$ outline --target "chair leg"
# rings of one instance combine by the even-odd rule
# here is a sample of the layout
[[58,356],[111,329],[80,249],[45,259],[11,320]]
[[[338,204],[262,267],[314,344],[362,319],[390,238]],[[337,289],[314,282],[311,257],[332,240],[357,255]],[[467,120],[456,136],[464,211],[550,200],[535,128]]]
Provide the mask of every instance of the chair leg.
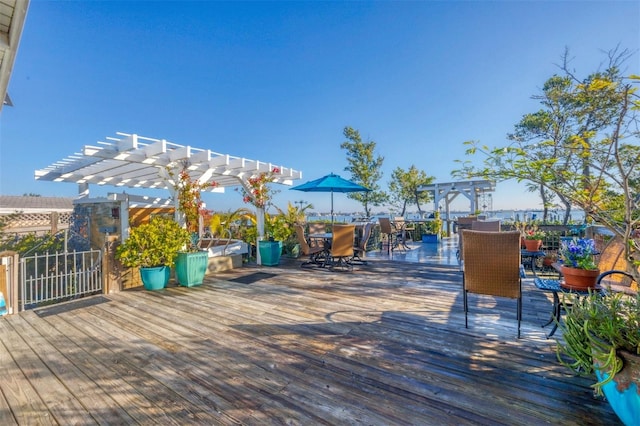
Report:
[[518,322],[517,337],[519,339],[521,335],[520,329],[521,330],[522,307],[522,295],[520,295],[517,300],[517,320]]
[[468,313],[468,299],[467,301],[468,294],[466,290],[463,290],[463,302],[465,317],[465,328],[468,328],[468,317],[467,319]]

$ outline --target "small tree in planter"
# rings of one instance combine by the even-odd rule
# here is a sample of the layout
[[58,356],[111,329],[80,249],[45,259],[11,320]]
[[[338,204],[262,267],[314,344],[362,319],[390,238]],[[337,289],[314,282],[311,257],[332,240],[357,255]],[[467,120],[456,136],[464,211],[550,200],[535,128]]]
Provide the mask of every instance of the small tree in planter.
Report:
[[178,253],[176,264],[176,276],[180,285],[189,286],[202,284],[208,265],[208,252],[199,250],[198,243],[200,236],[200,218],[203,213],[202,209],[201,190],[217,187],[217,182],[202,182],[197,179],[192,179],[186,167],[176,176],[171,170],[167,170],[174,181],[174,191],[177,197],[178,209],[185,221],[185,226],[190,236],[189,244]]
[[[256,217],[257,239],[256,243],[259,263],[262,264],[261,241],[264,237],[265,227],[265,209],[269,203],[276,191],[271,188],[269,184],[275,181],[277,176],[280,172],[279,168],[275,167],[267,172],[260,172],[256,177],[249,178],[247,182],[243,182],[243,187],[238,189],[242,194],[244,202],[256,206]],[[267,247],[271,244],[266,243],[262,244],[266,256],[278,251],[272,247]],[[278,263],[275,260],[268,260],[269,267]]]
[[[173,220],[165,217],[158,216],[151,218],[150,222],[131,229],[129,237],[116,250],[116,257],[125,267],[140,267],[141,278],[146,289],[153,290],[166,287],[169,277],[169,270],[173,266],[178,253],[190,241],[189,233]],[[150,277],[157,273],[162,277],[163,282],[151,282]]]

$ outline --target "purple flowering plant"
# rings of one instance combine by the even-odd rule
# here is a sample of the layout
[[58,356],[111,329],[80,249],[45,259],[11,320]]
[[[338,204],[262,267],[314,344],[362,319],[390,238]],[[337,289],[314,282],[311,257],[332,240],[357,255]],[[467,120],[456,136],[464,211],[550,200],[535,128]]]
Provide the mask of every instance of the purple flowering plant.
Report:
[[594,255],[596,254],[595,241],[592,239],[583,238],[581,239],[574,239],[570,241],[563,241],[560,250],[560,256],[565,266],[581,269],[590,270],[596,270],[598,268],[594,260]]

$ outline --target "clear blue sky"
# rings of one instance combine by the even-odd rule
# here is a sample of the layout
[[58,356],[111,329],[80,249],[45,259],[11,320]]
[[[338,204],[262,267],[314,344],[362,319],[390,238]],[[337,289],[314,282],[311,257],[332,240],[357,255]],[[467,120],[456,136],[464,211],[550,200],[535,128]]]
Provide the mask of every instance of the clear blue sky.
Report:
[[[345,151],[340,149],[345,125],[358,129],[365,140],[373,140],[384,159],[382,187],[386,188],[393,168],[415,166],[442,182],[450,182],[456,159],[464,159],[464,141],[472,139],[499,146],[521,117],[539,107],[530,97],[555,73],[565,47],[569,47],[579,76],[596,70],[604,58],[600,52],[619,45],[637,52],[629,63],[628,73],[640,73],[640,1],[524,1],[302,2],[108,2],[32,0],[8,90],[15,106],[3,108],[0,120],[0,194],[7,195],[36,194],[51,196],[75,196],[77,185],[35,181],[34,172],[120,131],[152,137],[232,155],[280,164],[304,172],[300,183],[334,172],[347,177]],[[493,208],[539,208],[539,199],[512,183],[499,183],[494,197]],[[305,200],[314,204],[316,211],[329,211],[329,195],[301,193],[282,186],[274,204],[284,208],[287,201]],[[225,195],[206,194],[207,207],[225,211],[243,206],[240,194],[229,189]],[[360,206],[338,193],[335,209],[347,212],[361,210]],[[123,189],[91,187],[94,197]]]

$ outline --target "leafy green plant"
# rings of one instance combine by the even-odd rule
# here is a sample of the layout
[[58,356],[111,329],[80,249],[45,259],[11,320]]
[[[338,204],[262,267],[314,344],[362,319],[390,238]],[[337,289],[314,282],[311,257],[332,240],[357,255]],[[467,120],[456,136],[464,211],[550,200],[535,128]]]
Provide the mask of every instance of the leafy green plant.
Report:
[[564,337],[559,341],[556,350],[559,362],[582,376],[591,376],[594,372],[594,360],[600,370],[607,371],[608,376],[592,385],[600,395],[602,386],[610,382],[623,367],[618,351],[624,350],[636,355],[640,354],[640,295],[631,296],[621,293],[613,293],[602,295],[591,291],[588,296],[574,299],[571,304],[562,302],[567,313],[563,322],[559,326]]
[[440,217],[440,213],[436,210],[434,217],[434,219],[427,222],[426,223],[426,228],[428,232],[428,233],[435,234],[437,235],[441,233],[442,227],[442,221]]
[[130,235],[124,243],[117,247],[116,256],[125,267],[144,267],[173,266],[178,252],[186,245],[190,243],[190,233],[173,220],[159,216],[151,218],[150,222],[131,229]]
[[250,226],[255,228],[255,214],[250,210],[246,208],[240,208],[233,211],[221,212],[213,212],[209,218],[209,229],[212,235],[217,237],[224,238],[243,239],[243,237],[246,233],[246,228]]

